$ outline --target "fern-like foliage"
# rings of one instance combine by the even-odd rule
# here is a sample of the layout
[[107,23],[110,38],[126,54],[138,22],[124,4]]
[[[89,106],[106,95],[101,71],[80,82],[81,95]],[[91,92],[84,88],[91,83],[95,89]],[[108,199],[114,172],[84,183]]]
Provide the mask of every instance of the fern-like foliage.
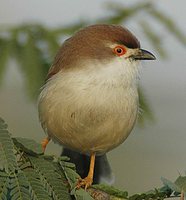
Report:
[[40,176],[34,168],[29,167],[25,169],[24,168],[24,173],[30,185],[30,195],[31,199],[38,200],[43,199],[47,200],[51,200],[52,199],[48,192],[47,192],[43,186],[43,184],[40,180]]
[[29,183],[24,174],[21,170],[19,170],[12,173],[10,174],[8,178],[9,185],[8,186],[9,191],[8,192],[9,199],[14,200],[20,199],[21,200],[30,200],[31,198],[30,199]]
[[67,159],[69,158],[65,158],[65,160],[64,159],[63,157],[58,159],[58,163],[60,164],[61,168],[64,172],[65,176],[67,179],[70,186],[71,194],[73,194],[76,200],[82,200],[86,199],[89,200],[93,200],[93,198],[86,192],[81,188],[79,190],[75,190],[76,183],[77,181],[80,177],[75,171],[75,165],[71,163],[67,162],[64,162],[69,160]]
[[67,162],[68,159],[62,157],[58,159],[53,156],[44,156],[42,150],[41,145],[32,140],[23,138],[11,138],[11,136],[7,129],[7,126],[4,121],[0,117],[0,147],[1,145],[0,154],[1,158],[0,177],[0,199],[5,200],[5,199],[18,200],[16,199],[23,200],[71,200],[73,195],[77,200],[84,199],[90,200],[92,199],[88,193],[83,190],[81,191],[80,195],[76,195],[76,190],[74,194],[70,194],[71,187],[69,180],[71,179],[76,183],[78,179],[74,179],[74,177],[80,178],[79,176],[75,171],[75,167],[73,163]]
[[8,175],[5,171],[4,169],[4,171],[0,171],[0,199],[7,199],[8,194],[9,180]]
[[62,176],[57,171],[55,167],[51,162],[44,159],[29,156],[29,158],[33,167],[36,169],[36,173],[39,174],[41,180],[43,184],[45,189],[53,199],[57,200],[64,199],[71,199],[67,188],[67,181],[65,184],[65,180],[62,180]]
[[[62,199],[60,198],[54,198],[55,186],[51,186],[54,188],[50,188],[47,184],[43,184],[47,181],[44,181],[54,177],[56,178],[55,174],[55,170],[52,171],[51,163],[49,163],[42,158],[38,163],[45,162],[46,166],[44,170],[40,170],[31,163],[38,159],[35,157],[32,158],[32,155],[41,155],[40,149],[40,145],[36,144],[35,142],[28,139],[16,138],[12,139],[9,132],[7,130],[7,126],[1,118],[0,125],[0,147],[1,145],[0,153],[1,157],[0,180],[0,196],[2,200],[6,199],[10,199],[14,200],[18,199],[22,200],[39,199]],[[51,174],[47,174],[46,172],[52,172]],[[56,196],[60,195],[59,191]],[[59,184],[55,179],[55,183]],[[67,193],[69,198],[71,196]]]
[[16,155],[15,157],[14,150],[13,141],[11,140],[9,132],[7,130],[7,126],[4,121],[5,120],[0,119],[0,128],[1,126],[0,133],[1,138],[0,143],[0,170],[5,170],[5,172],[9,173],[11,171],[15,171],[17,168]]
[[168,197],[178,197],[182,191],[186,192],[186,176],[179,176],[175,182],[172,182],[164,178],[162,180],[164,186],[144,193],[139,194],[129,195],[127,191],[123,191],[107,185],[94,185],[86,191],[83,189],[76,190],[75,185],[80,177],[76,172],[74,164],[69,162],[69,158],[65,157],[59,157],[44,155],[41,148],[41,145],[30,139],[20,138],[12,138],[7,129],[7,126],[4,121],[0,118],[0,154],[1,158],[0,173],[0,199],[3,200],[73,200],[71,199],[80,200],[98,200],[102,199],[123,200],[150,200],[148,199],[157,200],[162,200]]

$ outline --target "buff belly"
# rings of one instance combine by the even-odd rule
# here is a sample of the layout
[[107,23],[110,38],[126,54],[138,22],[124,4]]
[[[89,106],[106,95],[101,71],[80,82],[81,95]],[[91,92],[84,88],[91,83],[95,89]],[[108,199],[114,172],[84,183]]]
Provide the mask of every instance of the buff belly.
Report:
[[95,152],[98,154],[102,154],[112,149],[122,143],[130,133],[135,123],[138,110],[138,97],[136,79],[135,77],[137,73],[135,66],[128,71],[123,66],[122,61],[121,64],[119,63],[117,68],[112,65],[103,70],[79,72],[71,74],[72,73],[59,73],[46,83],[39,97],[39,114],[41,123],[44,130],[52,139],[69,148],[82,153],[89,154]]
[[82,153],[89,154],[92,152],[96,152],[98,154],[102,154],[112,149],[122,143],[130,133],[134,125],[136,118],[138,108],[137,107],[137,95],[131,90],[114,89],[115,91],[110,94],[102,89],[100,88],[99,94],[90,90],[79,96],[74,95],[70,96],[64,92],[60,94],[59,91],[47,92],[41,99],[39,103],[40,120],[45,132],[54,139],[54,140],[67,147]]

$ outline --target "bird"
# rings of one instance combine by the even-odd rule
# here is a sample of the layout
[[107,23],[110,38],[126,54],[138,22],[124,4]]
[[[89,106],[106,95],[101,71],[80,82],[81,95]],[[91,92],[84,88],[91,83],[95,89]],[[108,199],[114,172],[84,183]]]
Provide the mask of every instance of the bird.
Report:
[[138,92],[139,72],[141,64],[141,60],[156,60],[155,56],[150,52],[141,48],[139,40],[126,28],[120,25],[98,24],[94,24],[83,28],[74,33],[71,37],[64,41],[56,55],[47,75],[45,83],[42,88],[38,100],[38,105],[39,119],[42,127],[47,136],[42,142],[43,151],[51,139],[64,147],[76,152],[90,156],[90,162],[88,175],[84,178],[77,180],[76,189],[82,188],[86,189],[92,185],[94,174],[95,160],[96,156],[102,156],[124,142],[131,132],[136,122],[139,110],[139,97]]

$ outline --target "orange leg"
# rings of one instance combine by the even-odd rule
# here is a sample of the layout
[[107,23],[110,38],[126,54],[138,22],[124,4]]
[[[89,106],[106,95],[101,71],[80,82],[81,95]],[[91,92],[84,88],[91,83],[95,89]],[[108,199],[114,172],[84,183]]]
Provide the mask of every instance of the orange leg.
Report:
[[50,140],[50,137],[46,137],[48,138],[44,138],[41,143],[43,151],[44,153],[46,148],[46,147],[48,144]]
[[97,154],[93,153],[91,156],[90,160],[90,164],[88,176],[86,178],[82,179],[79,180],[76,186],[77,189],[81,188],[79,187],[84,187],[85,189],[85,190],[92,185],[93,181],[94,170],[95,162],[95,155]]

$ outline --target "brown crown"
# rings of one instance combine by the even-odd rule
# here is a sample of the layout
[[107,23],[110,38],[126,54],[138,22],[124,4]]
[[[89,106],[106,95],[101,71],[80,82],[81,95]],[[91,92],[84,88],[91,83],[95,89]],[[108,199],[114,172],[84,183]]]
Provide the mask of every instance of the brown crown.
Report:
[[112,25],[101,24],[99,25],[94,25],[86,27],[75,33],[72,37],[68,39],[64,42],[56,56],[53,64],[48,73],[47,78],[48,80],[52,76],[57,73],[62,69],[67,69],[78,66],[78,61],[82,60],[82,58],[87,59],[110,59],[114,56],[111,50],[110,52],[110,48],[105,46],[106,43],[115,44],[115,43],[124,45],[129,48],[139,48],[140,44],[136,37],[128,30],[122,26]]

